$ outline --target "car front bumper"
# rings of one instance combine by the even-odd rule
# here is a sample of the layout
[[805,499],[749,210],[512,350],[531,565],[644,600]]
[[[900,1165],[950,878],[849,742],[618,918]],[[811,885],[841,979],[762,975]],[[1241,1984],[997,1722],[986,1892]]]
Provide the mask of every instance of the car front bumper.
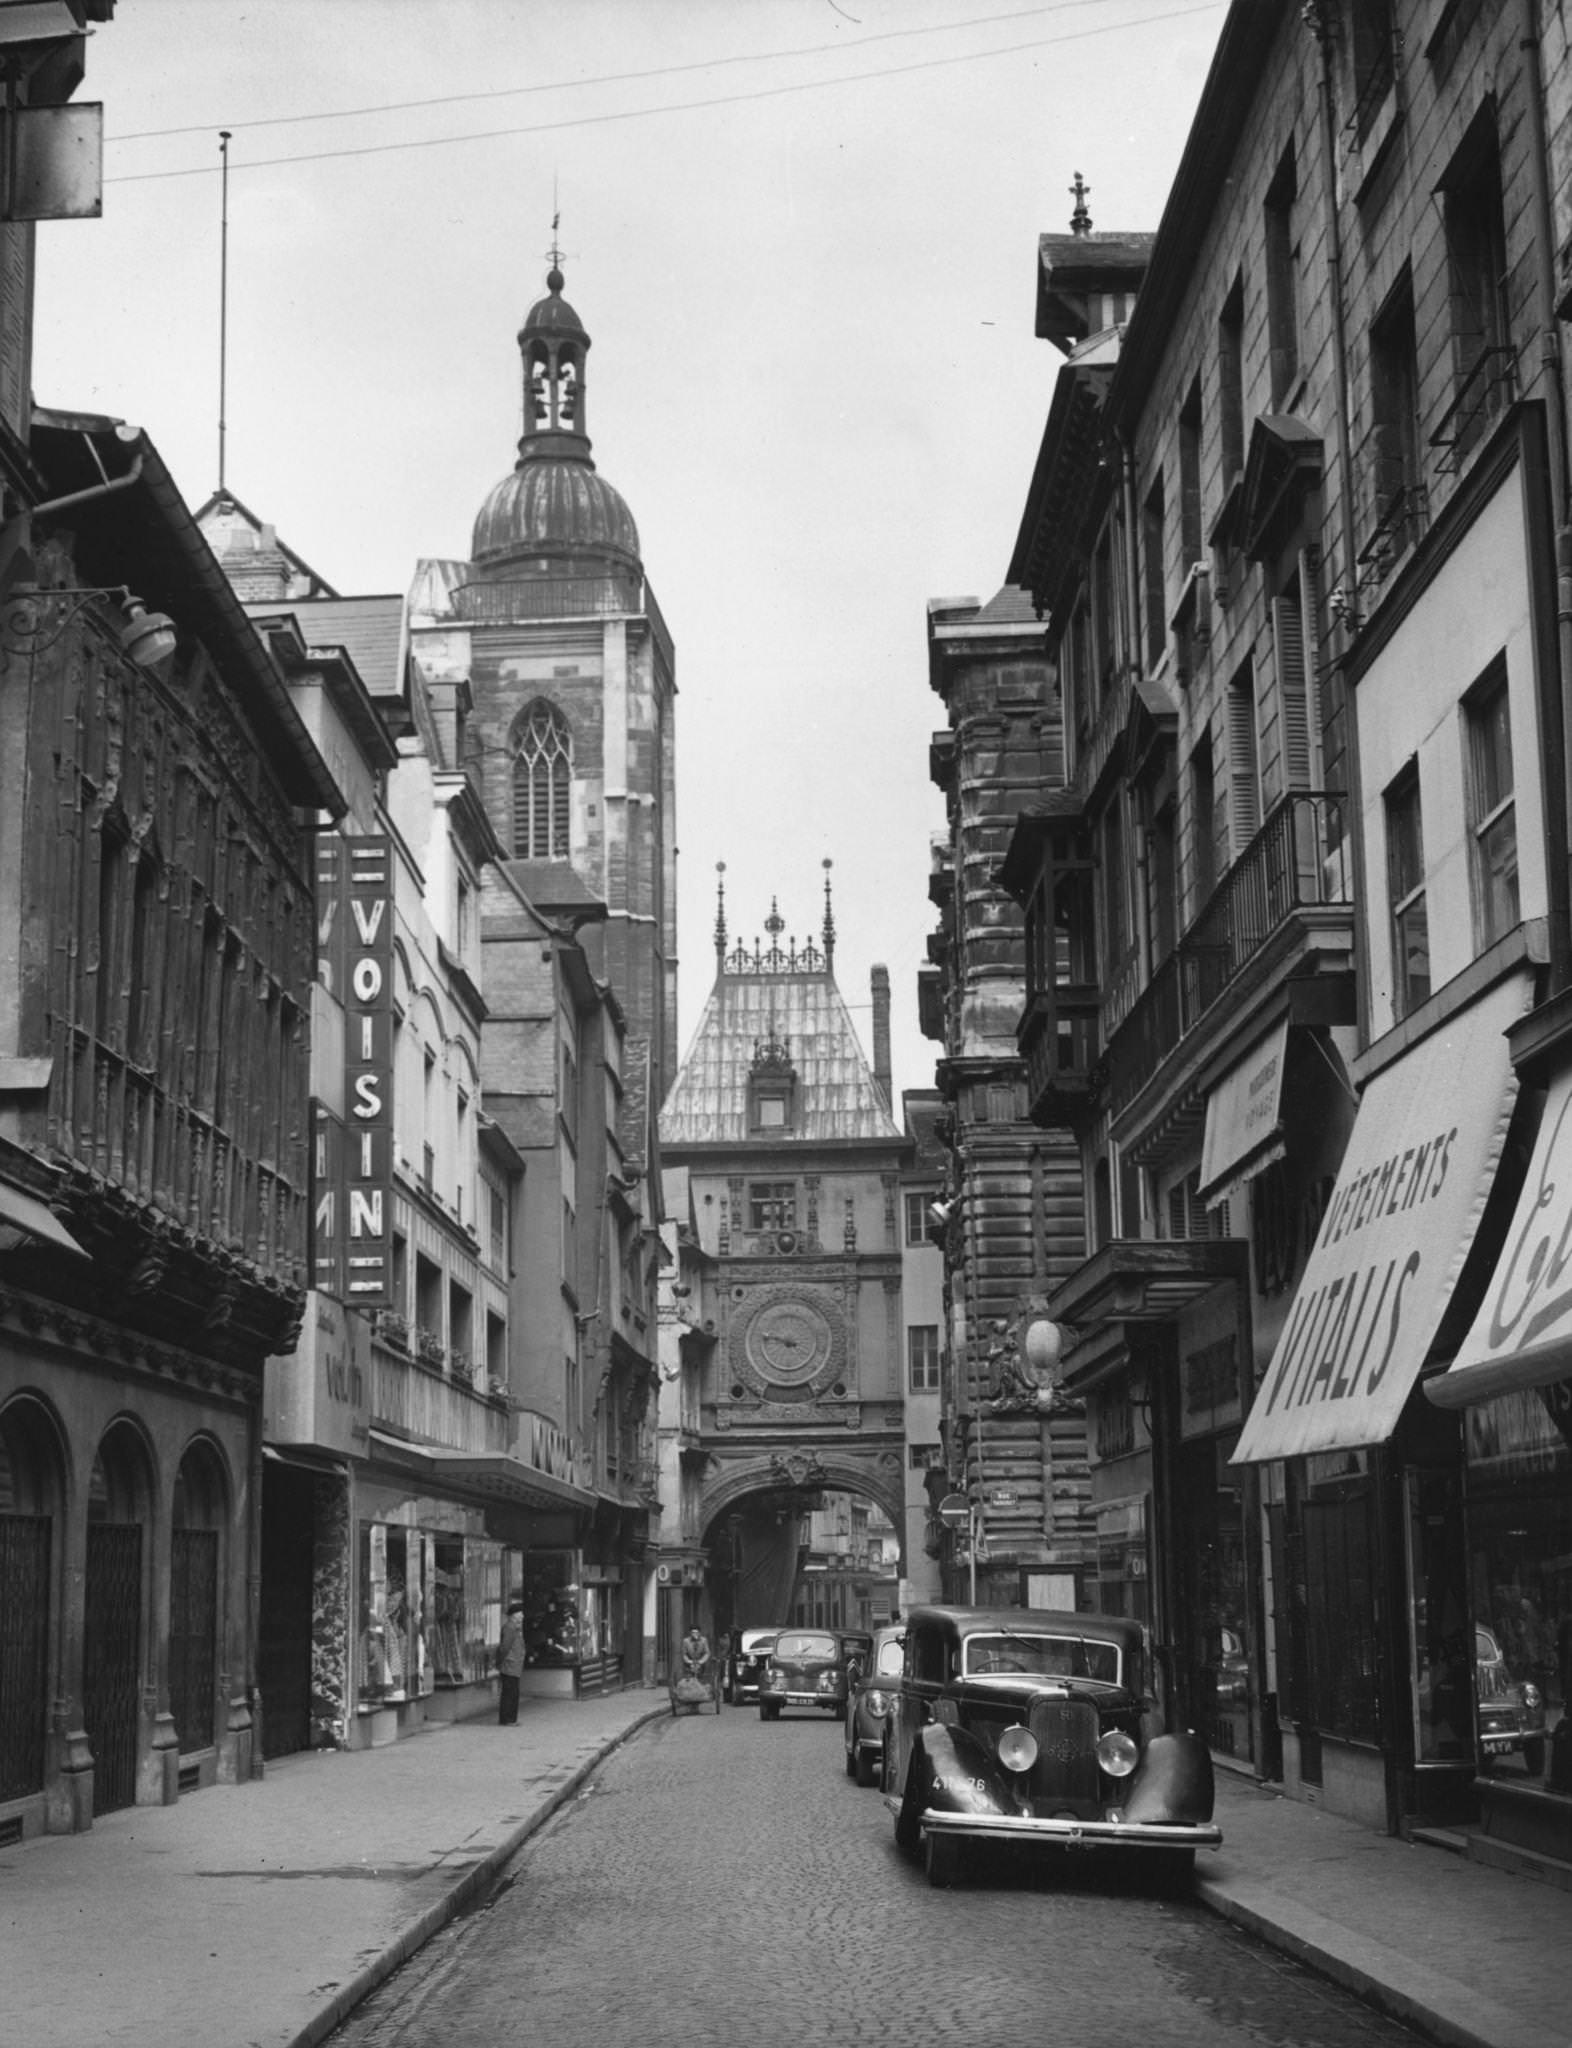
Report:
[[1003,1842],[1028,1842],[1070,1850],[1215,1848],[1221,1845],[1222,1831],[1216,1823],[1186,1823],[1122,1822],[959,1813],[927,1808],[919,1819],[923,1832]]

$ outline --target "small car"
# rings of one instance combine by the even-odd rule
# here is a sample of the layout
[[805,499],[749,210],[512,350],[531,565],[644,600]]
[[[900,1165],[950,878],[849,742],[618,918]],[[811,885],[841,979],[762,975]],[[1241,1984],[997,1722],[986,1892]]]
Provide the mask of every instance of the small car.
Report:
[[1059,1611],[924,1606],[912,1610],[905,1625],[903,1665],[884,1745],[881,1787],[903,1852],[923,1855],[931,1885],[955,1883],[970,1845],[1014,1844],[1060,1852],[1125,1852],[1164,1890],[1181,1891],[1192,1879],[1196,1848],[1219,1846],[1210,1751],[1194,1731],[1165,1732],[1149,1687],[1150,1662],[1145,1628],[1132,1619]]
[[871,1651],[851,1678],[845,1721],[845,1769],[861,1788],[876,1784],[883,1752],[885,1722],[894,1705],[902,1665],[904,1629],[898,1625],[880,1627],[874,1633]]
[[724,1672],[724,1694],[728,1703],[735,1705],[756,1701],[759,1694],[759,1683],[769,1651],[773,1648],[778,1631],[773,1628],[733,1629]]
[[778,1719],[787,1707],[812,1707],[839,1714],[844,1710],[847,1694],[847,1668],[838,1637],[829,1630],[782,1628],[767,1659],[759,1687],[759,1713],[762,1720]]
[[1516,1680],[1509,1669],[1497,1637],[1490,1629],[1477,1624],[1474,1630],[1475,1652],[1475,1688],[1480,1748],[1486,1758],[1519,1753],[1529,1777],[1542,1777],[1546,1759],[1546,1715],[1543,1694],[1533,1682]]

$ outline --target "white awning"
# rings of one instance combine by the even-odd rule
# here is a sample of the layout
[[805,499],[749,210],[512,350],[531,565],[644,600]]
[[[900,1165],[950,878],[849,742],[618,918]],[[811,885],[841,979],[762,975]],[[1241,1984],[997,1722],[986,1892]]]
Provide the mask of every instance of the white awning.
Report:
[[1208,1098],[1199,1186],[1200,1197],[1210,1208],[1229,1198],[1243,1183],[1282,1156],[1285,1148],[1280,1125],[1280,1107],[1289,1026],[1286,1018],[1227,1073]]
[[1504,1033],[1526,1007],[1527,978],[1514,975],[1375,1077],[1364,1093],[1338,1179],[1277,1346],[1258,1391],[1232,1462],[1241,1464],[1378,1444],[1388,1439],[1422,1365],[1462,1268],[1493,1182],[1517,1089]]
[[1426,1386],[1429,1399],[1451,1409],[1517,1389],[1539,1387],[1572,1375],[1572,1140],[1572,1072],[1559,1074],[1549,1088],[1531,1162],[1507,1239],[1481,1308],[1450,1369]]

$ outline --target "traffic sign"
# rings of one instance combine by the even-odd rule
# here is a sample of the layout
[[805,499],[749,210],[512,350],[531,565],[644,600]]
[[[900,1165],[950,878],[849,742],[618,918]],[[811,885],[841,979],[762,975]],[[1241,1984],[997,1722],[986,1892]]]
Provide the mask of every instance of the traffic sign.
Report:
[[967,1494],[951,1493],[941,1499],[937,1511],[939,1519],[949,1528],[958,1529],[969,1525],[972,1513],[972,1504]]

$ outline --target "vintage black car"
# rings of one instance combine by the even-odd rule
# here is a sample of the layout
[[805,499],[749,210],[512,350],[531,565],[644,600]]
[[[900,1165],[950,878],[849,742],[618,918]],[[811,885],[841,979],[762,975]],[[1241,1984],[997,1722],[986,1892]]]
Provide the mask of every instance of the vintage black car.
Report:
[[1183,1888],[1193,1873],[1195,1849],[1218,1846],[1210,1752],[1195,1733],[1164,1731],[1150,1690],[1146,1632],[1136,1621],[1078,1613],[1021,1609],[987,1610],[929,1606],[913,1609],[906,1622],[903,1666],[884,1746],[882,1785],[901,1849],[924,1854],[930,1883],[955,1883],[969,1844],[1015,1844],[1059,1851],[1128,1852],[1164,1890]]
[[732,1629],[723,1678],[724,1694],[728,1703],[735,1705],[758,1700],[760,1680],[770,1651],[774,1645],[779,1630],[773,1628]]
[[1475,1685],[1480,1746],[1487,1760],[1518,1754],[1529,1777],[1543,1777],[1546,1759],[1546,1711],[1542,1693],[1534,1683],[1516,1678],[1508,1667],[1497,1635],[1479,1624],[1475,1629]]
[[844,1708],[847,1694],[846,1654],[836,1634],[828,1630],[783,1628],[779,1633],[760,1680],[759,1711],[761,1720],[777,1719],[787,1707],[812,1707],[839,1714]]
[[896,1624],[875,1630],[871,1651],[852,1672],[845,1721],[845,1768],[861,1787],[876,1784],[883,1752],[885,1723],[895,1703],[903,1659],[904,1628]]

